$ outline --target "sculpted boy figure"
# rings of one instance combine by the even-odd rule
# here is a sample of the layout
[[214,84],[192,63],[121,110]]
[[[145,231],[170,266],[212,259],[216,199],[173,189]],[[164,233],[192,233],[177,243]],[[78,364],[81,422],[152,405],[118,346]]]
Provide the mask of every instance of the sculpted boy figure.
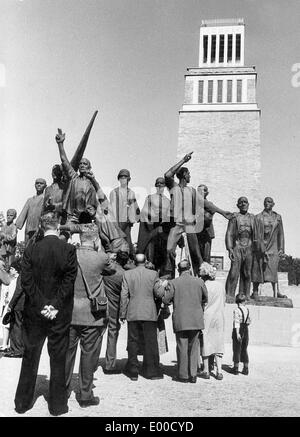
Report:
[[63,179],[63,174],[61,166],[59,164],[55,164],[52,169],[52,177],[53,181],[50,186],[46,187],[44,195],[43,211],[47,211],[51,210],[56,212],[61,215],[62,211],[62,207],[63,193],[66,185]]
[[250,298],[251,272],[253,257],[253,238],[254,216],[253,214],[248,213],[249,203],[247,197],[240,197],[236,203],[240,213],[235,213],[229,221],[225,238],[225,242],[231,262],[231,267],[226,282],[226,294],[234,297],[238,281],[240,277],[239,288],[239,293],[246,295],[248,299]]
[[85,158],[81,158],[79,165],[79,174],[77,174],[67,158],[64,148],[64,144],[65,136],[59,128],[56,137],[56,142],[57,142],[64,172],[66,173],[67,179],[67,187],[63,197],[62,206],[63,211],[65,211],[67,215],[67,221],[70,221],[74,223],[78,223],[80,214],[86,211],[87,204],[98,204],[96,193],[95,189],[90,179],[85,174],[91,170],[91,164],[89,160]]
[[2,257],[5,262],[8,268],[14,260],[15,256],[17,240],[17,228],[13,220],[17,217],[17,213],[15,209],[7,209],[7,221],[1,227],[0,223],[0,257]]
[[274,297],[283,298],[287,297],[278,291],[276,294],[276,283],[278,285],[278,267],[279,259],[284,253],[284,235],[282,219],[280,215],[273,211],[273,208],[275,204],[271,197],[266,197],[264,200],[264,210],[255,216],[254,225],[254,256],[252,273],[253,291],[253,295],[250,297],[257,298],[258,296],[258,287],[260,283],[271,282],[273,290]]
[[204,223],[203,228],[201,232],[197,234],[201,255],[204,262],[210,263],[212,240],[215,236],[213,224],[213,217],[215,213],[219,213],[228,220],[231,218],[232,214],[219,208],[211,202],[206,199],[209,193],[207,185],[202,184],[198,186],[198,191],[200,191],[204,198]]
[[17,229],[21,230],[26,222],[25,231],[25,242],[26,246],[29,241],[34,235],[38,229],[41,215],[43,207],[44,197],[44,191],[46,187],[46,181],[42,178],[38,178],[35,182],[36,195],[28,199],[25,204],[23,208],[16,221],[16,225]]

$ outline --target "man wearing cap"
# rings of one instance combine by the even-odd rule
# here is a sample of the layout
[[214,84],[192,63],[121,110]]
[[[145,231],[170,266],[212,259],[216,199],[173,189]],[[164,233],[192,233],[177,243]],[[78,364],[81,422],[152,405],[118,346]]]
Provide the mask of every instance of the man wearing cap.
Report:
[[81,158],[79,165],[79,175],[74,169],[67,158],[64,147],[65,134],[59,129],[55,139],[58,145],[61,160],[64,172],[66,173],[68,182],[67,187],[63,195],[62,206],[63,211],[65,211],[67,215],[67,221],[70,221],[74,223],[78,223],[80,214],[86,211],[87,204],[98,205],[96,191],[90,179],[86,174],[91,171],[91,164],[89,160],[85,158]]
[[162,176],[155,180],[156,193],[147,196],[141,214],[140,225],[138,239],[138,253],[144,253],[148,261],[149,261],[154,265],[156,270],[162,274],[162,269],[166,261],[167,238],[170,230],[170,201],[164,194],[165,184],[165,180]]
[[121,229],[126,235],[127,241],[130,247],[130,255],[133,256],[133,249],[131,237],[131,229],[134,223],[138,221],[140,212],[139,207],[137,203],[135,194],[133,190],[128,187],[129,182],[131,179],[129,170],[125,169],[121,169],[118,174],[118,178],[120,186],[111,191],[110,196],[110,201],[113,213],[118,225]]
[[38,229],[41,215],[43,207],[44,197],[44,191],[46,187],[46,181],[42,178],[38,178],[35,182],[36,195],[28,199],[25,204],[23,208],[16,221],[16,225],[17,229],[21,230],[26,222],[25,231],[25,244],[27,245],[30,239],[31,239]]
[[173,329],[176,336],[176,340],[177,346],[176,351],[177,353],[178,375],[173,379],[179,382],[188,383],[186,382],[196,383],[197,377],[197,370],[199,351],[199,344],[198,339],[200,330],[204,329],[204,320],[203,309],[208,297],[207,290],[204,281],[200,278],[196,278],[191,275],[190,270],[191,266],[188,260],[182,260],[178,265],[179,277],[170,281],[167,287],[163,284],[155,290],[155,294],[162,299],[163,303],[168,304],[173,303]]

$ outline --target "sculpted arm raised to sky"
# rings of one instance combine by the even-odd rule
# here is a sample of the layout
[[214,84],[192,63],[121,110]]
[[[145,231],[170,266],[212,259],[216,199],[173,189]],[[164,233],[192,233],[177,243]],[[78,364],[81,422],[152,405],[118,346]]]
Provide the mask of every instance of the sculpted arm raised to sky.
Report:
[[58,128],[58,133],[55,138],[55,139],[57,143],[61,160],[63,168],[68,175],[69,178],[71,178],[75,172],[70,163],[67,157],[64,147],[65,135],[60,128],[59,130]]
[[191,156],[193,152],[189,152],[191,153],[186,154],[182,159],[168,170],[164,175],[166,183],[166,185],[168,188],[172,188],[174,184],[174,176],[179,169],[182,165],[190,160],[192,156]]

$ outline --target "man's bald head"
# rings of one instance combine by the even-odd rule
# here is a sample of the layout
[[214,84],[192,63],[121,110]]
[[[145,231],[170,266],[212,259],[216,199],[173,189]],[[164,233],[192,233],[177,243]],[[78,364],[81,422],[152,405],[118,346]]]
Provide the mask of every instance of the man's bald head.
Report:
[[135,259],[136,265],[138,265],[145,264],[146,258],[144,254],[137,254],[135,255]]

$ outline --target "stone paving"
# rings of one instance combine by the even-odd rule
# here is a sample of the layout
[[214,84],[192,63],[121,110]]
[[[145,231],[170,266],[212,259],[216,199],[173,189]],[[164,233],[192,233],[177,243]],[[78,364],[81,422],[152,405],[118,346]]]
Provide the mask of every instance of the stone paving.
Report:
[[[73,390],[69,402],[69,412],[61,417],[85,417],[89,416],[108,417],[181,417],[190,416],[194,417],[215,416],[225,417],[232,416],[300,416],[300,347],[279,347],[251,345],[251,330],[249,351],[250,359],[250,376],[241,375],[236,376],[229,373],[232,362],[231,344],[226,344],[223,362],[224,372],[224,379],[218,382],[212,375],[209,381],[198,378],[197,384],[182,384],[171,380],[175,373],[176,357],[176,346],[170,317],[167,321],[167,329],[169,352],[161,356],[161,361],[165,375],[163,380],[147,380],[140,376],[137,382],[132,381],[122,374],[112,375],[105,375],[102,370],[105,344],[104,340],[98,369],[95,374],[94,385],[94,394],[100,397],[100,405],[83,409],[79,407],[74,394],[78,388],[78,374],[74,373]],[[22,360],[0,357],[0,416],[18,416],[14,410],[14,396]],[[49,416],[47,401],[49,378],[49,363],[46,346],[44,347],[39,368],[34,407],[23,416],[34,416],[45,417]],[[126,340],[127,330],[125,324],[121,329],[118,347],[118,366],[123,367],[126,361]],[[74,372],[78,372],[78,353]]]

